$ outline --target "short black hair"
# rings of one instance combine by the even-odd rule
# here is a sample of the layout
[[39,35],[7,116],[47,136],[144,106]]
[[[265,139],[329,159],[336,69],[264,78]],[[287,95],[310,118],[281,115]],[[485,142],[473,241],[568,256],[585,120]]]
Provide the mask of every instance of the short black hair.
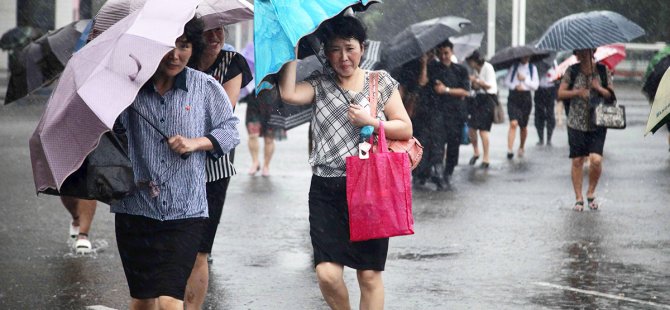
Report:
[[467,62],[472,61],[473,61],[479,65],[483,65],[485,61],[485,60],[477,50],[474,50],[472,54],[465,58]]
[[206,45],[203,37],[204,25],[201,19],[194,17],[184,26],[184,31],[183,35],[188,43],[191,43],[192,47],[192,53],[191,57],[189,61],[189,67],[192,67],[197,64],[204,50]]
[[337,38],[348,39],[355,39],[359,41],[362,47],[367,39],[367,32],[365,27],[360,20],[351,16],[339,15],[328,20],[321,24],[316,32],[319,39],[326,45],[332,40]]
[[440,48],[449,47],[453,52],[453,43],[448,39],[435,46],[437,47],[435,48]]

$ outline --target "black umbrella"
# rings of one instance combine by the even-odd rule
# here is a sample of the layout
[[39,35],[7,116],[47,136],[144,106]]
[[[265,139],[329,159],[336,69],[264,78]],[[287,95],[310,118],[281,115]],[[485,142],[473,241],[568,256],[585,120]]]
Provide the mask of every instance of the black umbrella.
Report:
[[453,16],[435,18],[411,25],[390,40],[384,50],[382,60],[388,71],[422,55],[428,51],[449,38],[457,34],[466,26],[471,24],[470,20],[464,18]]
[[74,52],[74,48],[90,20],[80,20],[48,33],[34,41],[29,43],[23,50],[21,57],[21,63],[25,72],[17,71],[12,73],[11,78],[15,80],[17,84],[10,90],[9,87],[5,100],[5,105],[23,97],[54,80],[64,69],[67,62]]
[[39,38],[43,33],[38,29],[28,26],[22,26],[18,27],[15,27],[5,32],[0,38],[0,49],[5,50],[11,50],[17,48],[22,48],[33,40]]
[[574,14],[564,17],[552,24],[549,28],[538,41],[536,47],[543,49],[560,50],[569,50],[595,48],[612,43],[628,42],[645,34],[645,31],[638,25],[629,20],[625,17],[617,13],[609,11],[592,11]]
[[500,70],[507,69],[524,57],[530,57],[530,62],[534,63],[548,57],[551,52],[547,50],[543,50],[527,45],[522,46],[507,47],[495,53],[489,62],[492,64],[495,70]]
[[659,61],[653,68],[651,72],[646,76],[643,86],[642,91],[646,95],[650,102],[653,102],[661,80],[663,76],[666,72],[670,65],[670,56],[666,56]]

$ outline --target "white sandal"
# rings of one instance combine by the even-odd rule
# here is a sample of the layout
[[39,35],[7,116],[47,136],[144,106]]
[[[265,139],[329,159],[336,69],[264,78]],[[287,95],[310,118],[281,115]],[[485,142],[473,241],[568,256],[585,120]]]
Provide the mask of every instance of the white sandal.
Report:
[[73,226],[72,223],[70,223],[69,228],[69,237],[71,241],[75,241],[79,233],[79,226]]
[[75,250],[77,255],[78,254],[88,254],[92,252],[92,246],[91,242],[87,239],[77,239],[74,245]]

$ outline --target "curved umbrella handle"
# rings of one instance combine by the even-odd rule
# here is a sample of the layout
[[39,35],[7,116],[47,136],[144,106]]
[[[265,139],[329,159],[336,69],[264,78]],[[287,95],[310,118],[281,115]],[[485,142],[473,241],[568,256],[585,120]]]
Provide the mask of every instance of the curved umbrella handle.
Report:
[[131,81],[135,81],[135,80],[137,77],[142,68],[142,66],[139,60],[135,55],[131,54],[129,54],[129,57],[133,59],[135,62],[137,66],[137,72],[133,74],[128,75],[128,76]]

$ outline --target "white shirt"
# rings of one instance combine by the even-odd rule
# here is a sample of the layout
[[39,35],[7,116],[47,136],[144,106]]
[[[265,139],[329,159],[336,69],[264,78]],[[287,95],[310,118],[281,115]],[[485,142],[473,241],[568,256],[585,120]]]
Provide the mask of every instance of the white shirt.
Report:
[[497,83],[495,71],[492,65],[488,62],[484,62],[480,71],[478,72],[475,70],[474,74],[477,79],[482,80],[486,84],[492,87],[486,90],[482,88],[476,91],[479,93],[497,94],[498,90],[497,87]]
[[[539,83],[539,79],[537,70],[536,66],[532,66],[533,72],[531,76],[530,71],[530,63],[526,64],[519,63],[514,77],[511,76],[514,70],[514,65],[510,67],[507,74],[505,78],[505,83],[510,90],[515,90],[517,85],[521,85],[524,90],[528,91],[532,90],[533,91],[538,89]],[[518,81],[518,74],[525,76],[525,81]]]
[[547,88],[555,87],[554,82],[557,78],[557,74],[555,68],[555,66],[552,66],[547,72],[546,74],[541,77],[539,84],[540,87]]

